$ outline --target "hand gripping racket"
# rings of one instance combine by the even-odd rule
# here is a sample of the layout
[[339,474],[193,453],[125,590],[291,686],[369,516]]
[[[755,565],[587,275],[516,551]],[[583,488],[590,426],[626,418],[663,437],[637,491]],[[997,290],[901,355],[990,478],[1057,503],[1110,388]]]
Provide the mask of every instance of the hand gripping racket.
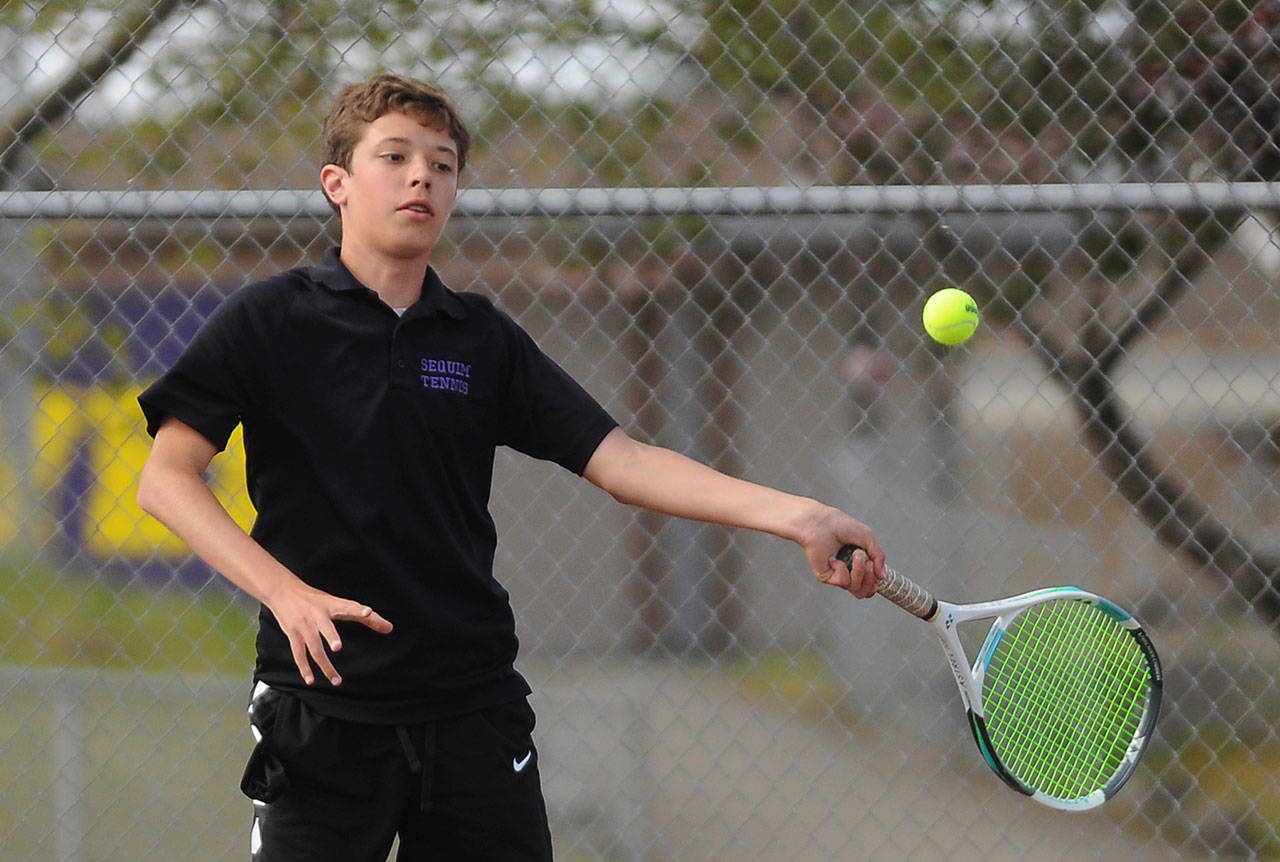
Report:
[[[877,593],[930,624],[938,637],[964,701],[972,733],[987,764],[1011,787],[1043,804],[1063,810],[1084,810],[1100,805],[1116,793],[1133,772],[1150,739],[1162,698],[1162,671],[1157,653],[1147,634],[1130,614],[1107,599],[1074,587],[1046,588],[999,600],[969,604],[942,602],[911,580],[887,568]],[[957,633],[958,624],[995,619],[971,668]],[[845,545],[836,558],[850,566],[855,546]]]

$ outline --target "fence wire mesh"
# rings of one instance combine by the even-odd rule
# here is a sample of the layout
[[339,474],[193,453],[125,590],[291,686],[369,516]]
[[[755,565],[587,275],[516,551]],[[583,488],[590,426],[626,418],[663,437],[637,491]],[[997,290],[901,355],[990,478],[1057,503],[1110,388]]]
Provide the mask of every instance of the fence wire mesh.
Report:
[[[0,663],[0,859],[233,859],[247,856],[249,806],[235,788],[251,742],[245,717],[255,609],[135,506],[134,487],[148,448],[134,397],[169,364],[220,299],[253,279],[312,260],[339,238],[317,189],[319,123],[339,85],[386,69],[433,81],[456,97],[477,138],[458,210],[435,261],[450,286],[492,295],[633,432],[745,477],[828,500],[874,526],[895,565],[950,599],[975,600],[1071,582],[1133,607],[1161,649],[1168,674],[1165,713],[1139,774],[1102,810],[1077,816],[1039,809],[1002,787],[973,750],[948,673],[927,633],[880,599],[859,603],[811,582],[801,555],[781,541],[629,511],[557,469],[503,454],[491,503],[501,534],[499,570],[517,611],[557,852],[562,859],[1178,857],[1280,856],[1280,617],[1277,469],[1280,465],[1280,2],[1236,0],[669,2],[637,0],[339,3],[155,1],[3,4],[0,60]],[[925,296],[948,283],[970,290],[984,309],[981,332],[961,349],[927,344],[918,319]],[[234,440],[209,477],[235,518],[249,525],[241,443]]]

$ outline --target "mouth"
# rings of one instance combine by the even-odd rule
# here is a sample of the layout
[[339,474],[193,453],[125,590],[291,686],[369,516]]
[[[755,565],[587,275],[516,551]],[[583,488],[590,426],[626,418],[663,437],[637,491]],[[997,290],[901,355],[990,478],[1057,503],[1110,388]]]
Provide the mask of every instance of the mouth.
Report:
[[434,211],[430,205],[424,202],[411,202],[400,207],[400,210],[407,211],[423,215],[430,216],[434,215]]

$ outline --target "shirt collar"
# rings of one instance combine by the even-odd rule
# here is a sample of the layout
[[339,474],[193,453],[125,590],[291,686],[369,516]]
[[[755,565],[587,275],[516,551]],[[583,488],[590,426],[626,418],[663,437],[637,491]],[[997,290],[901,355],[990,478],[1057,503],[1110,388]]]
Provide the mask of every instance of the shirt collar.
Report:
[[[457,294],[447,287],[433,268],[428,267],[419,300],[410,307],[406,314],[429,315],[439,311],[457,320],[467,318],[467,307]],[[319,263],[310,268],[311,276],[319,283],[332,291],[366,293],[376,296],[376,293],[360,282],[341,261],[338,247],[327,249]]]

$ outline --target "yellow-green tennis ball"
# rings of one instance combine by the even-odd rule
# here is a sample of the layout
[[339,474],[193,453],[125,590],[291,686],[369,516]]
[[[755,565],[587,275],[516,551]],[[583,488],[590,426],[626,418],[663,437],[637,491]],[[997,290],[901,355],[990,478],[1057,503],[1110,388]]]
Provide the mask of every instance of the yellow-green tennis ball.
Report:
[[939,343],[946,345],[958,345],[968,340],[973,334],[979,322],[979,315],[976,303],[968,293],[955,287],[947,287],[936,292],[925,302],[922,318],[924,327],[929,336]]

